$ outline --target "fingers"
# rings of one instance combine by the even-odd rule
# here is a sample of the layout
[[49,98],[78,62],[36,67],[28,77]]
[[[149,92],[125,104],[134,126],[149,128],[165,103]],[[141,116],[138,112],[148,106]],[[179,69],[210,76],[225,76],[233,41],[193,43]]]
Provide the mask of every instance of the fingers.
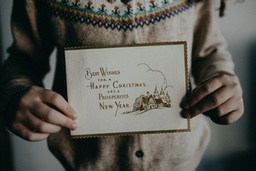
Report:
[[181,107],[187,109],[201,101],[204,98],[218,89],[223,86],[222,80],[216,79],[212,79],[202,84],[197,86],[193,91],[190,97],[181,102]]
[[29,141],[40,141],[45,139],[50,135],[47,133],[37,133],[32,131],[25,126],[21,123],[17,122],[15,122],[12,127],[12,132],[19,136],[20,137]]
[[22,124],[26,125],[27,128],[31,130],[30,131],[34,132],[43,133],[56,133],[60,131],[61,127],[57,125],[52,124],[47,122],[45,122],[42,120],[33,115],[34,114],[28,113],[25,118],[23,117],[25,119],[21,120]]
[[38,87],[34,86],[33,86],[26,95],[21,101],[20,108],[20,110],[24,109],[25,111],[27,110],[34,115],[40,119],[46,122],[53,124],[70,129],[76,129],[77,125],[75,121],[76,117],[76,113],[73,109],[62,96],[55,92]]
[[236,110],[237,106],[244,106],[241,104],[243,104],[242,100],[239,98],[234,97],[234,98],[229,99],[222,104],[211,110],[205,112],[203,113],[207,116],[216,118],[217,117],[221,117],[235,110]]
[[243,100],[240,98],[232,98],[228,100],[228,101],[214,109],[206,112],[204,114],[210,117],[212,121],[218,124],[229,124],[233,123],[239,119],[242,115],[244,113]]
[[240,110],[233,111],[221,117],[210,117],[212,121],[218,124],[220,124],[224,125],[231,124],[235,122],[243,115],[240,114],[244,112],[243,111],[239,109]]
[[44,121],[50,123],[73,130],[77,128],[77,126],[76,122],[68,117],[67,117],[58,111],[48,106],[43,103],[35,103],[31,110],[32,113],[39,118]]
[[226,101],[232,97],[232,93],[228,92],[231,90],[224,87],[222,87],[218,89],[213,93],[209,94],[195,105],[194,105],[186,110],[185,110],[183,114],[192,118],[199,114],[206,112],[215,108],[221,105],[226,102]]
[[57,93],[54,92],[49,90],[46,90],[42,96],[43,101],[50,105],[61,112],[62,113],[67,116],[73,119],[76,119],[77,117],[77,116],[74,110],[62,96]]
[[77,116],[74,110],[62,96],[57,93],[53,91],[44,89],[40,87],[34,86],[33,85],[30,89],[21,100],[20,105],[21,103],[20,108],[22,108],[22,106],[25,106],[25,108],[30,108],[36,102],[44,103],[64,114],[72,119],[76,119],[77,117]]
[[49,134],[58,132],[62,127],[74,130],[78,127],[75,120],[76,114],[72,107],[71,107],[63,97],[56,93],[52,91],[41,88],[40,87],[32,86],[23,96],[20,101],[18,107],[17,111],[12,120],[9,129],[15,133],[22,138],[31,141],[36,141],[41,140],[47,138]]
[[242,91],[240,86],[231,76],[227,75],[219,75],[205,82],[197,87],[192,93],[190,97],[181,102],[181,106],[183,109],[181,115],[186,118],[190,118],[194,117],[199,114],[203,113],[211,118],[215,122],[221,124],[227,124],[232,123],[239,119],[242,116],[244,108],[243,105]]

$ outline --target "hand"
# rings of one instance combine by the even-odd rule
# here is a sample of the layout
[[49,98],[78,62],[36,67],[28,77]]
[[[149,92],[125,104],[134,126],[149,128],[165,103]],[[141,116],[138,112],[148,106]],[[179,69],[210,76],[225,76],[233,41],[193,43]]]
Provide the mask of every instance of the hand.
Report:
[[229,124],[233,123],[239,119],[243,115],[244,109],[242,94],[242,90],[239,83],[236,81],[234,76],[225,74],[221,74],[214,77],[202,83],[195,88],[190,97],[182,101],[180,106],[183,108],[181,115],[186,118],[192,118],[202,113],[210,117],[213,122],[220,124]]
[[75,121],[76,117],[76,114],[72,107],[70,106],[62,96],[52,91],[41,88],[36,86],[32,86],[22,97],[18,105],[18,108],[16,113],[8,125],[10,130],[11,131],[22,138],[29,141],[37,141],[45,139],[52,133],[57,133],[62,127],[67,128],[72,130],[76,129],[77,125]]

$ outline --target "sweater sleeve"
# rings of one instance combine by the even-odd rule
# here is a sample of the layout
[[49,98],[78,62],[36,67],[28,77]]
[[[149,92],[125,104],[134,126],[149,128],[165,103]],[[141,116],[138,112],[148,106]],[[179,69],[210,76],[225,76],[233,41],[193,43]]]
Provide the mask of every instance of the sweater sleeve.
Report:
[[14,0],[13,4],[11,20],[11,24],[13,40],[13,43],[8,50],[9,56],[1,68],[0,75],[0,116],[9,115],[9,108],[12,108],[13,101],[17,103],[17,99],[23,91],[33,85],[43,86],[42,81],[45,75],[49,70],[49,57],[54,47],[52,38],[50,30],[50,24],[46,8],[44,1],[38,0]]
[[230,74],[234,74],[234,64],[231,56],[227,48],[227,44],[221,33],[219,28],[218,23],[217,9],[214,3],[216,1],[208,1],[204,0],[197,3],[196,5],[197,15],[198,13],[197,20],[195,25],[194,34],[194,39],[192,53],[192,74],[194,78],[196,84],[208,79],[216,74],[221,72]]

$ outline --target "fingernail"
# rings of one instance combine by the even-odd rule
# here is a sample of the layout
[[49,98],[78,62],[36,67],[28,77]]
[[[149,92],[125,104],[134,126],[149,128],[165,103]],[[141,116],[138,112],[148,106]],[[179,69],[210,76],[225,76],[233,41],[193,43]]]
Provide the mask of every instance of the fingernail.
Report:
[[73,119],[76,119],[77,118],[77,114],[75,110],[72,108],[71,107],[71,111]]
[[75,124],[72,124],[72,130],[75,130],[77,127],[77,123],[73,123]]
[[184,110],[181,111],[181,116],[185,118],[190,118],[190,113],[188,111]]
[[73,115],[74,120],[75,119],[77,119],[77,114],[75,112]]

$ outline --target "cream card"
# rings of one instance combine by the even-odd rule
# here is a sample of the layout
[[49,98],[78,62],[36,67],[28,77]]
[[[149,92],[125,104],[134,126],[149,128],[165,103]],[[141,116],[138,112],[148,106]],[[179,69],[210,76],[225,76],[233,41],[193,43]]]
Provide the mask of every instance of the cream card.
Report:
[[181,109],[179,106],[182,98],[188,93],[189,89],[186,42],[169,42],[171,43],[148,44],[142,44],[133,46],[129,46],[74,48],[69,48],[65,49],[66,70],[67,82],[68,101],[74,108],[78,115],[78,129],[71,131],[71,135],[75,137],[87,137],[128,134],[143,133],[149,133],[186,131],[190,130],[189,119],[185,119],[180,116]]

